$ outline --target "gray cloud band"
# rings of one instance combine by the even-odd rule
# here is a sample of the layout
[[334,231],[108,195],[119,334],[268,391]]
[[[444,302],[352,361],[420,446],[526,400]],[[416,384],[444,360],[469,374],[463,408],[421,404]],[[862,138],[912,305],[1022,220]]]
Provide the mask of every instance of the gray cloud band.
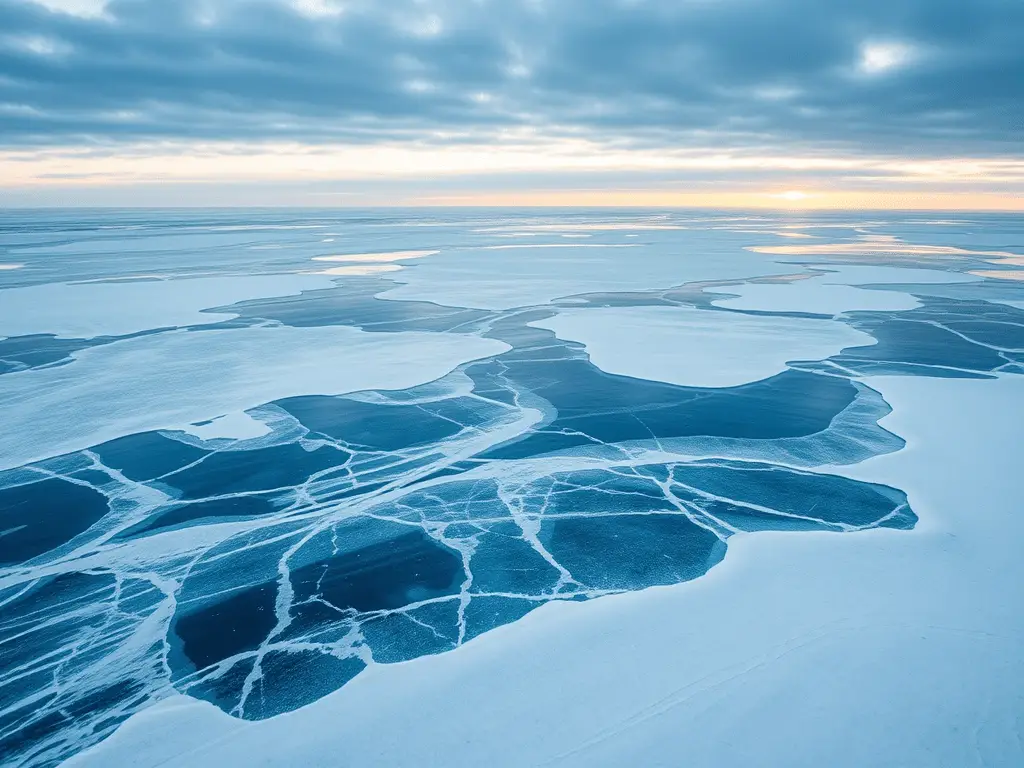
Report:
[[27,0],[0,0],[0,146],[10,148],[93,142],[101,144],[167,139],[345,142],[413,139],[439,142],[478,141],[510,128],[651,147],[715,144],[913,154],[1021,154],[1024,140],[1024,5],[1016,0],[872,0],[842,5],[806,0],[723,0],[717,2],[662,0],[440,0],[355,1],[337,5],[263,0],[113,0],[99,17],[56,12]]

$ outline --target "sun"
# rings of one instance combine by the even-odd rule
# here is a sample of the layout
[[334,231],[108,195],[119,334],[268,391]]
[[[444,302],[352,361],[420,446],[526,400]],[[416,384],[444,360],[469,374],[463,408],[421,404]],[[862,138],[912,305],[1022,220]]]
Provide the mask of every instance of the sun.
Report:
[[799,190],[791,190],[775,195],[784,200],[792,202],[798,202],[808,198],[808,194]]

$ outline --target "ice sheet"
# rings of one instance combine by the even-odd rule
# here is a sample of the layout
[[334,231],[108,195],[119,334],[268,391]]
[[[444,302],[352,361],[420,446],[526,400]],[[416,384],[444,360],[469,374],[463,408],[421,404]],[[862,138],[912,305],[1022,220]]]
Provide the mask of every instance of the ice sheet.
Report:
[[447,654],[372,669],[341,690],[306,708],[260,723],[236,722],[211,705],[178,696],[134,717],[106,742],[65,764],[72,768],[116,765],[182,767],[331,765],[364,766],[679,766],[726,768],[733,766],[1007,766],[1024,764],[1020,735],[1024,577],[1019,552],[1024,533],[1015,468],[1024,380],[1012,377],[989,381],[905,377],[870,380],[895,408],[884,424],[909,440],[908,449],[867,461],[847,473],[905,488],[923,520],[913,532],[878,530],[851,535],[761,533],[734,537],[735,552],[708,575],[693,582],[589,602],[552,604]]
[[[502,342],[470,336],[423,333],[369,333],[346,327],[295,328],[284,326],[225,330],[175,331],[121,341],[76,352],[70,364],[0,375],[0,468],[6,468],[81,449],[122,436],[150,430],[176,428],[244,410],[284,397],[308,394],[337,394],[365,389],[403,389],[437,379],[466,361],[501,353],[509,347]],[[124,371],[132,371],[131,386],[125,386]]]
[[829,270],[823,276],[786,283],[750,283],[719,289],[709,289],[708,293],[721,292],[735,294],[738,298],[725,298],[713,301],[716,306],[738,309],[783,312],[799,312],[834,316],[848,311],[899,311],[913,309],[920,306],[920,302],[909,294],[890,291],[874,291],[859,287],[875,284],[912,284],[963,283],[978,280],[974,276],[940,270],[854,265],[810,265],[812,269]]
[[557,316],[530,324],[554,331],[559,338],[584,343],[593,364],[610,373],[689,386],[710,387],[730,387],[770,377],[785,370],[787,361],[825,359],[847,347],[864,346],[876,343],[873,337],[836,321],[761,316],[716,312],[686,307],[622,307],[562,310]]
[[719,243],[709,246],[700,240],[678,242],[666,239],[640,248],[623,248],[614,243],[584,248],[541,247],[521,249],[490,250],[474,248],[444,252],[407,268],[400,277],[402,285],[381,294],[384,299],[430,301],[445,305],[486,309],[506,309],[547,303],[554,299],[581,293],[665,288],[700,280],[722,280],[793,273],[793,266],[777,264],[764,256]]
[[216,323],[233,318],[231,314],[201,312],[205,309],[227,306],[241,301],[298,294],[303,291],[333,287],[334,283],[326,276],[287,274],[258,276],[214,277],[173,280],[151,280],[46,284],[0,291],[0,335],[9,337],[36,334],[52,334],[64,338],[86,338],[127,335],[152,329]]

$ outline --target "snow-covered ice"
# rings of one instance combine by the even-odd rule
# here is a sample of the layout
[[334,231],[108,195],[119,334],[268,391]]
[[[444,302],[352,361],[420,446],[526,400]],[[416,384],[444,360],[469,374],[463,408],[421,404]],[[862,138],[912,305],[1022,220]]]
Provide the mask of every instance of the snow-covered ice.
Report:
[[934,220],[915,214],[515,211],[465,211],[149,211],[4,214],[3,259],[26,267],[0,271],[0,760],[14,768],[241,765],[459,766],[997,766],[1021,764],[1024,592],[1019,553],[1024,536],[1015,448],[1024,427],[1024,306],[1020,282],[970,274],[1014,265],[1021,220],[996,214]]
[[239,411],[194,424],[190,424],[180,427],[181,431],[199,438],[205,441],[220,439],[245,440],[257,438],[269,434],[272,430],[264,423],[254,418],[249,414],[243,411]]
[[695,281],[732,279],[792,273],[794,269],[740,249],[692,250],[660,243],[641,248],[621,248],[617,243],[593,244],[588,248],[540,246],[535,248],[496,250],[472,249],[446,251],[405,270],[399,279],[400,285],[380,294],[384,299],[430,301],[445,305],[497,310],[536,305],[580,293],[640,290],[669,287]]
[[37,334],[51,334],[64,338],[85,338],[128,335],[153,329],[219,323],[232,318],[233,314],[202,311],[248,300],[298,294],[303,291],[332,287],[330,278],[311,275],[286,274],[269,276],[206,277],[190,279],[121,281],[45,284],[4,290],[0,295],[0,335],[8,337]]
[[[509,347],[493,340],[424,333],[373,334],[346,327],[296,328],[284,326],[227,330],[177,331],[125,340],[76,352],[72,362],[59,366],[0,375],[0,419],[6,427],[0,435],[0,468],[15,467],[138,432],[176,428],[255,407],[280,398],[312,394],[338,394],[366,389],[405,389],[442,377],[463,362],[500,353]],[[125,386],[125,371],[132,371],[131,386]]]
[[562,310],[553,318],[532,322],[533,326],[553,330],[559,338],[583,343],[593,363],[606,372],[644,379],[697,387],[732,387],[772,376],[785,370],[788,361],[825,359],[848,347],[872,345],[876,339],[843,323],[826,320],[763,316],[716,312],[687,307],[617,307]]
[[372,669],[341,690],[296,712],[259,723],[237,722],[208,704],[177,697],[135,716],[105,743],[66,763],[69,768],[97,768],[118,765],[204,768],[240,764],[263,768],[299,765],[396,766],[616,766],[773,767],[954,766],[1010,766],[1024,763],[1020,734],[1024,585],[1019,549],[1024,533],[1014,455],[1021,425],[1018,415],[1024,384],[1020,378],[979,381],[902,377],[871,380],[895,409],[883,424],[908,439],[907,449],[843,470],[859,478],[905,487],[922,520],[914,532],[877,530],[856,535],[757,533],[736,538],[729,559],[698,581],[588,602],[552,604],[448,654]]
[[871,290],[867,287],[873,284],[906,284],[965,283],[977,279],[970,275],[939,270],[857,265],[807,265],[812,269],[828,270],[823,275],[784,283],[749,283],[721,288],[708,289],[708,293],[728,293],[736,296],[713,301],[714,305],[733,309],[781,312],[799,312],[831,316],[850,311],[898,311],[912,309],[922,304],[911,295],[899,292]]
[[313,261],[342,262],[365,263],[393,262],[397,261],[422,258],[436,254],[440,251],[432,250],[408,250],[403,251],[372,253],[361,253],[319,256],[313,257]]

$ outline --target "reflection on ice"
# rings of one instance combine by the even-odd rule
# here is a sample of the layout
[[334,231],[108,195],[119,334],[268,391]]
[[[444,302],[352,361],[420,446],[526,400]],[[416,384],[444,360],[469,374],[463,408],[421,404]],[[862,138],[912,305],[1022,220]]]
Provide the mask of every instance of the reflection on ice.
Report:
[[982,277],[1004,280],[1024,281],[1024,270],[973,270],[970,274]]
[[339,255],[315,256],[313,261],[368,263],[385,262],[422,258],[436,254],[440,251],[432,250],[409,250],[379,253],[362,253]]
[[314,272],[318,274],[337,276],[370,276],[400,271],[404,268],[400,265],[394,264],[353,264],[353,265],[334,267]]
[[751,246],[749,250],[760,253],[778,255],[801,256],[843,255],[854,256],[865,254],[897,257],[902,255],[939,257],[954,256],[993,257],[1012,257],[1016,254],[1006,251],[971,250],[950,246],[927,245],[903,243],[887,238],[881,240],[873,239],[847,243],[824,243],[811,245]]

